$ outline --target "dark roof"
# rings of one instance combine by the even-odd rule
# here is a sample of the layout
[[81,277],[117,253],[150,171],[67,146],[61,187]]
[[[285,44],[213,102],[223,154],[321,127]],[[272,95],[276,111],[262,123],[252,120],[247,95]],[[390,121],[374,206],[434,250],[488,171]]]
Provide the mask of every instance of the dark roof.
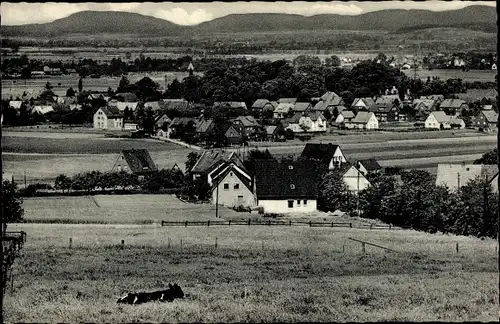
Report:
[[117,108],[113,106],[108,106],[106,107],[102,107],[100,108],[108,118],[121,118],[122,116],[118,108]]
[[253,116],[239,116],[233,120],[239,122],[245,127],[254,127],[259,126],[259,124],[255,119]]
[[246,105],[245,102],[226,101],[222,101],[224,102],[214,102],[214,103],[213,107],[217,107],[219,106],[226,107],[230,109],[246,109]]
[[183,126],[187,126],[191,120],[196,126],[198,124],[194,118],[186,117],[175,117],[172,121],[170,125],[171,126],[173,127],[183,125]]
[[368,171],[373,171],[382,169],[382,168],[376,160],[372,158],[368,159],[362,160],[357,161]]
[[195,131],[197,133],[207,133],[214,125],[214,121],[211,119],[207,120],[203,120],[197,127]]
[[335,152],[339,146],[331,143],[327,144],[307,143],[304,148],[301,154],[301,158],[317,161],[323,165],[328,165],[332,159]]
[[463,100],[459,99],[447,99],[440,103],[440,108],[460,108],[461,106],[462,105],[467,103]]
[[255,176],[256,194],[258,199],[291,199],[304,198],[317,199],[317,192],[318,174],[316,170],[316,163],[309,161],[284,161],[280,162],[273,159],[271,160],[255,160]]
[[157,167],[149,154],[148,150],[144,149],[134,149],[130,150],[123,150],[122,153],[126,161],[129,166],[131,171],[138,174],[145,173],[153,171],[157,171]]
[[308,102],[296,102],[292,109],[294,111],[299,112],[303,112],[310,108],[311,108],[311,104]]
[[278,101],[279,104],[286,103],[295,104],[297,102],[297,98],[279,98]]
[[164,100],[159,102],[159,105],[161,109],[170,110],[174,110],[182,112],[188,110],[189,106],[189,102],[183,99],[162,99]]
[[269,104],[269,100],[267,99],[258,99],[253,103],[252,108],[262,109],[268,102]]
[[240,168],[243,168],[243,164],[241,160],[237,154],[232,152],[225,151],[219,150],[205,150],[202,154],[193,167],[190,171],[194,173],[202,173],[211,171],[213,167],[222,162],[228,161],[232,161],[236,163]]
[[[220,167],[220,171],[217,172],[219,172],[223,171],[223,172],[216,175],[215,176],[212,181],[213,183],[212,188],[214,189],[222,182],[229,172],[233,172],[247,188],[251,191],[253,191],[252,186],[252,177],[247,173],[246,172],[246,170],[240,167],[236,168],[235,165],[238,166],[233,162],[224,162]],[[250,176],[250,180],[242,174],[243,173],[238,170],[238,168],[243,171],[248,176]]]
[[375,113],[379,112],[380,113],[388,113],[393,109],[397,107],[391,102],[386,102],[382,101],[370,107],[369,110],[370,111]]

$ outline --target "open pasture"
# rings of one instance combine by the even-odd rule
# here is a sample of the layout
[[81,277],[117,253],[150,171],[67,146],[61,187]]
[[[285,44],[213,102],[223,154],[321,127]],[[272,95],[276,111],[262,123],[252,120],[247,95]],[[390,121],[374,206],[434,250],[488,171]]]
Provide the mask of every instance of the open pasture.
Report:
[[[497,74],[497,70],[476,70],[462,71],[458,69],[443,69],[425,70],[421,70],[417,69],[417,76],[423,80],[427,80],[428,77],[438,77],[442,80],[452,79],[456,79],[460,78],[465,82],[472,82],[476,81],[483,82],[495,82],[495,77]],[[408,70],[402,70],[407,76],[412,77],[414,76],[414,72],[413,68]]]
[[[14,267],[14,292],[8,291],[5,302],[5,321],[12,322],[286,322],[311,321],[433,321],[493,321],[498,319],[498,263],[495,241],[406,231],[382,231],[306,228],[231,227],[163,228],[152,225],[82,225],[18,224],[9,226],[9,230],[25,230],[28,235],[26,244]],[[183,289],[188,298],[170,303],[150,303],[137,306],[116,304],[116,299],[127,292],[163,289],[169,282],[177,282]],[[366,245],[366,253],[362,252],[360,243],[351,241],[349,237],[381,245],[399,251],[393,253]],[[70,236],[73,240],[72,248],[67,247]],[[461,246],[458,254],[455,249],[457,242]],[[120,248],[121,239],[125,241],[124,249]]]

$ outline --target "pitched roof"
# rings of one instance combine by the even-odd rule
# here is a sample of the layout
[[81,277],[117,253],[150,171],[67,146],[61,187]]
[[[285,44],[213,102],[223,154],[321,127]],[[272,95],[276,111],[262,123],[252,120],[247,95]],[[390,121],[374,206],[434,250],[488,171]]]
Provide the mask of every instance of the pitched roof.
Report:
[[9,107],[16,109],[20,109],[21,105],[22,105],[23,101],[9,101]]
[[292,109],[293,111],[302,112],[306,111],[307,109],[311,107],[311,104],[308,102],[296,102]]
[[345,118],[354,118],[355,116],[353,112],[348,110],[344,110],[339,113]]
[[379,97],[378,97],[375,102],[376,105],[382,105],[388,103],[392,103],[396,100],[401,101],[399,97],[399,95],[383,95]]
[[121,152],[132,172],[140,174],[158,170],[147,149],[133,149],[131,150],[124,150]]
[[122,118],[122,115],[118,108],[112,106],[109,106],[105,107],[99,107],[108,118]]
[[183,99],[163,99],[163,100],[159,102],[160,109],[169,110],[174,110],[182,112],[188,109],[189,105],[189,102]]
[[454,94],[454,95],[470,104],[474,102],[479,101],[485,98],[486,99],[496,100],[498,93],[496,89],[468,89],[466,93],[460,93]]
[[302,158],[309,160],[313,160],[318,162],[322,165],[328,165],[332,159],[336,151],[341,146],[330,143],[326,144],[316,143],[307,143],[304,148],[300,156]]
[[293,104],[289,103],[279,103],[277,107],[275,108],[274,113],[287,113],[293,108]]
[[365,97],[361,98],[355,98],[353,102],[352,106],[355,106],[359,101],[363,101],[367,107],[368,108],[374,105],[375,105],[375,100],[372,98],[368,97]]
[[150,108],[154,111],[156,111],[160,109],[160,106],[158,101],[154,101],[156,102],[146,102],[144,105],[145,108]]
[[296,113],[291,117],[286,119],[287,122],[291,124],[298,124],[300,120],[301,117],[303,116],[302,113],[298,112]]
[[258,99],[253,103],[252,108],[258,109],[262,109],[269,101],[268,99]]
[[498,119],[498,114],[493,110],[483,110],[482,113],[485,117],[488,123],[497,123]]
[[279,98],[278,100],[278,104],[286,103],[295,104],[297,102],[297,98]]
[[436,181],[436,185],[441,185],[446,186],[450,189],[454,189],[458,188],[459,181],[461,187],[467,184],[469,181],[479,177],[487,178],[489,180],[493,179],[498,173],[498,165],[466,164],[438,164],[438,167]]
[[222,106],[227,107],[231,109],[239,109],[241,108],[246,109],[246,105],[245,102],[226,101],[222,101],[224,102],[214,102],[214,107]]
[[38,113],[43,115],[44,114],[54,111],[53,107],[50,105],[35,105],[34,107],[34,111]]
[[171,122],[170,126],[172,127],[179,126],[184,125],[182,126],[187,126],[191,121],[196,125],[198,124],[196,120],[196,119],[189,117],[175,117]]
[[275,130],[276,132],[277,126],[265,126],[265,128],[267,135],[271,135],[274,134]]
[[311,111],[306,114],[306,117],[308,117],[313,121],[317,121],[320,117],[323,121],[324,120],[326,119],[320,111]]
[[313,161],[294,161],[282,162],[272,159],[270,160],[256,160],[254,165],[255,171],[255,178],[256,194],[258,199],[293,199],[302,198],[317,199],[317,194],[318,174],[315,169],[316,165]]
[[325,94],[320,97],[318,102],[314,105],[313,110],[322,111],[326,110],[328,107],[341,105],[342,99],[342,98],[335,93],[333,92],[326,92]]
[[237,129],[237,128],[232,125],[230,125],[226,131],[225,133],[225,137],[229,140],[234,140],[238,141],[242,139],[242,135]]
[[197,133],[203,133],[203,134],[209,131],[212,126],[213,128],[214,122],[212,119],[207,119],[209,120],[202,120],[198,125],[195,131]]
[[376,113],[377,112],[388,113],[392,110],[396,108],[394,104],[391,102],[386,102],[382,101],[378,103],[377,103],[369,108],[369,111]]
[[233,152],[231,152],[220,150],[206,150],[200,156],[195,164],[190,171],[194,173],[202,173],[209,172],[213,167],[219,163],[223,162],[232,161],[236,163],[240,168],[243,168],[243,164],[241,160],[237,154]]
[[444,100],[444,95],[430,95],[426,96],[420,96],[420,99],[430,99],[441,102],[442,101]]
[[238,166],[233,162],[223,162],[220,166],[216,174],[213,175],[212,182],[212,188],[214,189],[225,179],[227,175],[231,172],[251,191],[253,191],[252,186],[252,177],[247,173],[245,169],[243,169]]
[[233,120],[238,121],[245,127],[254,127],[259,126],[259,124],[255,119],[253,116],[239,116]]
[[368,171],[374,171],[382,169],[382,168],[378,162],[373,158],[371,158],[369,159],[359,160],[358,162]]
[[133,111],[137,108],[138,104],[138,102],[125,102],[111,101],[108,103],[108,107],[116,107],[118,110],[123,111],[128,107],[129,110]]
[[351,123],[357,123],[364,124],[368,123],[368,122],[371,117],[373,113],[374,112],[359,111],[356,115],[351,121]]
[[460,99],[446,99],[440,103],[440,108],[460,108],[461,105],[466,103],[464,100]]
[[435,105],[436,101],[432,99],[414,99],[412,103],[412,107],[414,108],[421,104],[422,104],[427,108],[425,109],[430,109]]

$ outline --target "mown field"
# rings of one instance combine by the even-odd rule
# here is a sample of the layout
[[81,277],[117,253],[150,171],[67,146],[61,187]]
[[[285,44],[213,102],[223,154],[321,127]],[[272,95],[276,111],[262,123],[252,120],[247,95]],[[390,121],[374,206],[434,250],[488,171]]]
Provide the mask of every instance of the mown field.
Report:
[[[423,80],[427,80],[427,77],[438,77],[443,80],[452,79],[456,79],[460,78],[465,82],[472,82],[476,81],[483,82],[495,82],[495,77],[497,74],[497,70],[470,70],[465,72],[458,69],[445,69],[423,70],[417,69],[417,76]],[[412,77],[414,76],[414,69],[408,70],[402,70],[407,76]]]
[[[19,224],[10,226],[9,230],[23,230],[28,233],[27,242],[14,266],[14,291],[8,290],[4,305],[4,317],[7,322],[281,322],[409,321],[494,321],[498,319],[498,261],[495,241],[444,235],[434,235],[409,231],[382,231],[281,227],[233,227],[163,228],[152,225],[81,225]],[[116,304],[117,298],[130,291],[147,291],[164,288],[170,281],[180,284],[188,298],[170,303],[152,303],[135,306]],[[367,245],[366,253],[362,253],[360,244],[347,238],[360,239],[394,249],[400,253],[392,253]],[[68,247],[69,237],[73,238],[73,248]],[[125,248],[119,249],[120,241],[125,240]],[[455,249],[457,242],[461,248],[458,254]]]

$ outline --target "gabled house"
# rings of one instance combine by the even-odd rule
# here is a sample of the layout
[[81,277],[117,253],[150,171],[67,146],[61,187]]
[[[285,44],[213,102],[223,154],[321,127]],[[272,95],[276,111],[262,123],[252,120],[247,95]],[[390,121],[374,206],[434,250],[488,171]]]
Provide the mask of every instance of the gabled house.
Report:
[[253,191],[253,180],[252,178],[245,169],[241,168],[233,162],[224,162],[212,175],[211,181],[209,182],[212,200],[212,204],[217,204],[229,207],[252,207],[256,205],[256,200]]
[[493,110],[484,110],[479,113],[479,114],[474,120],[474,127],[477,128],[485,130],[486,129],[492,130],[497,128],[498,116],[498,114]]
[[301,133],[305,131],[305,129],[300,123],[300,122],[302,115],[301,113],[296,113],[291,117],[284,120],[284,121],[287,125],[284,130],[289,129],[295,133]]
[[228,109],[234,114],[239,115],[243,115],[246,111],[247,108],[245,102],[236,102],[230,101],[232,102],[223,101],[225,102],[215,102],[213,106],[215,108],[223,107],[224,108]]
[[382,171],[382,167],[380,165],[374,158],[370,158],[370,159],[359,160],[357,163],[357,167],[362,174],[365,175],[376,173],[378,173]]
[[[498,176],[498,165],[467,164],[463,163],[461,164],[438,164],[436,182],[436,186],[442,186],[446,187],[452,192],[465,185],[470,181],[479,178],[483,179],[489,182]],[[496,186],[496,192],[498,192],[498,186]]]
[[374,106],[371,107],[370,112],[374,113],[377,118],[378,122],[384,122],[399,121],[399,106],[394,103],[395,102],[381,100],[377,100]]
[[307,132],[327,132],[327,121],[321,112],[317,111],[311,111],[302,115],[299,119],[299,125]]
[[335,123],[340,124],[347,123],[351,121],[355,116],[353,112],[352,111],[344,110],[340,112],[335,120]]
[[280,103],[275,109],[273,115],[273,117],[279,119],[286,118],[289,114],[293,107],[293,104],[289,103]]
[[367,97],[363,97],[365,98],[355,98],[351,105],[352,108],[357,110],[358,111],[370,111],[375,105],[375,101],[373,98]]
[[225,162],[231,162],[235,163],[238,167],[244,169],[243,161],[240,158],[236,153],[220,150],[205,150],[198,159],[191,169],[192,170],[187,170],[193,178],[193,180],[200,179],[204,179],[207,183],[211,183],[212,179],[210,173],[215,170],[222,164]]
[[356,195],[360,192],[370,187],[371,185],[362,172],[353,165],[349,163],[346,163],[341,166],[339,170],[346,185],[348,190],[352,193]]
[[468,105],[464,100],[458,99],[445,99],[439,106],[440,110],[446,112],[451,115],[455,115],[458,116],[462,111],[463,109],[468,110],[469,106]]
[[373,112],[359,111],[356,115],[350,122],[346,122],[345,127],[349,129],[365,129],[367,130],[378,129],[379,127],[378,119],[377,118]]
[[243,144],[244,140],[243,135],[234,125],[230,125],[224,135],[229,146],[233,146],[234,145],[238,146],[242,144]]
[[148,150],[144,149],[132,149],[130,150],[123,150],[120,154],[112,169],[112,172],[123,172],[132,173],[141,176],[143,176],[147,174],[159,170],[149,154]]
[[153,101],[155,102],[146,102],[144,105],[144,109],[146,110],[150,109],[155,112],[160,110],[160,103],[157,101]]
[[238,117],[232,120],[233,123],[238,129],[242,129],[247,136],[249,136],[253,135],[257,127],[260,126],[253,116],[238,116]]
[[334,92],[329,91],[322,95],[312,109],[314,111],[319,111],[324,113],[327,109],[331,114],[335,108],[339,106],[344,105],[344,102],[342,98]]
[[108,106],[112,106],[115,107],[121,112],[128,108],[128,110],[133,112],[137,109],[138,105],[138,102],[121,102],[114,100],[113,100],[108,103]]
[[196,128],[195,133],[200,136],[204,136],[208,133],[215,127],[215,122],[211,119],[207,119],[209,120],[202,120],[198,125]]
[[296,101],[297,103],[297,98],[279,98],[278,100],[278,104],[286,103],[289,104],[295,105]]
[[416,112],[424,112],[428,113],[432,111],[435,111],[438,105],[438,102],[432,99],[414,99],[412,103],[412,109]]
[[306,213],[315,211],[317,208],[317,200],[318,194],[317,185],[319,181],[319,177],[316,171],[314,162],[310,161],[281,161],[273,160],[256,160],[255,165],[254,190],[258,206],[262,207],[265,213]]
[[165,124],[169,125],[172,121],[167,115],[166,113],[162,113],[160,112],[155,118],[155,122],[154,120],[155,125],[155,129],[159,129],[163,127]]
[[307,102],[296,102],[292,108],[292,111],[296,113],[298,112],[300,113],[304,113],[309,111],[312,107],[311,103]]
[[430,129],[446,129],[459,128],[457,129],[465,128],[465,122],[461,119],[454,116],[446,115],[444,111],[435,111],[430,113],[425,121],[424,127]]
[[258,99],[252,104],[251,109],[254,110],[258,110],[262,111],[266,105],[270,103],[271,102],[267,99]]
[[170,124],[170,128],[172,129],[172,132],[178,132],[189,127],[189,126],[193,126],[192,132],[193,131],[194,132],[195,131],[199,121],[194,118],[188,117],[176,117],[174,118],[173,118]]
[[189,102],[183,99],[161,99],[163,100],[159,102],[160,109],[165,110],[171,110],[180,112],[184,112],[188,110],[189,108]]
[[347,161],[339,145],[336,145],[331,143],[327,144],[307,143],[304,148],[300,156],[300,158],[304,160],[308,160],[316,162],[319,166],[329,170],[332,170],[341,166],[342,164],[347,163]]
[[273,142],[276,141],[280,141],[284,140],[284,136],[282,133],[280,136],[280,129],[283,130],[284,130],[284,128],[282,124],[277,124],[279,125],[275,125],[265,126],[266,134],[266,140],[269,141]]
[[93,117],[93,124],[95,129],[121,130],[124,126],[123,116],[120,111],[116,108],[112,106],[102,107],[97,110]]

